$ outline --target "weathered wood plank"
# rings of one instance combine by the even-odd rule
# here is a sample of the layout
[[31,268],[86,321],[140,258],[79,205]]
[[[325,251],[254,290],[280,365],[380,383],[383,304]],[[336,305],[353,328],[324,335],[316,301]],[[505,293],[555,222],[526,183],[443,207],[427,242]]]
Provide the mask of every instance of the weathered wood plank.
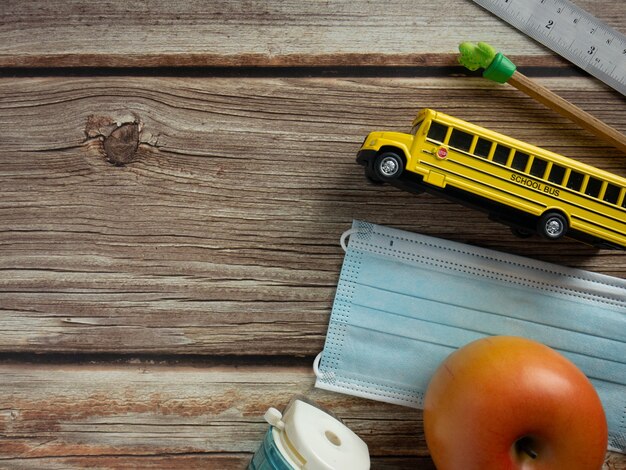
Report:
[[[468,0],[451,0],[417,3],[404,0],[382,1],[311,1],[288,0],[233,2],[226,0],[203,2],[191,0],[175,2],[127,2],[120,0],[97,2],[46,0],[27,2],[9,0],[0,3],[0,67],[62,67],[85,66],[111,67],[180,66],[273,66],[450,65],[455,63],[454,54],[459,43],[466,40],[487,40],[509,54],[520,65],[565,65],[564,61]],[[577,4],[600,17],[617,29],[626,30],[626,14],[621,0],[579,0]]]
[[[11,459],[5,461],[7,469],[16,470],[63,470],[82,469],[86,468],[100,470],[109,469],[122,470],[151,469],[172,470],[176,469],[197,470],[215,469],[222,470],[240,470],[246,468],[250,461],[252,454],[211,454],[189,455],[181,454],[161,456],[145,456],[137,457],[133,456],[79,457],[40,458],[32,459]],[[389,457],[377,457],[371,458],[371,470],[435,470],[434,465],[429,457],[414,456],[401,458]],[[606,470],[617,470],[616,466],[605,466]],[[614,459],[610,454],[607,459]]]
[[[134,464],[146,468],[198,468],[203,465],[217,465],[221,468],[242,468],[259,445],[267,426],[262,417],[268,406],[283,408],[294,395],[304,395],[336,414],[367,443],[376,468],[432,468],[423,436],[420,411],[341,395],[314,389],[312,372],[309,368],[249,366],[235,368],[215,367],[172,367],[150,364],[120,365],[115,367],[94,365],[72,366],[8,364],[0,365],[0,436],[0,468],[82,468],[93,465],[97,468],[133,468]],[[607,458],[615,467],[626,462],[626,455],[608,454]]]
[[[88,468],[98,470],[113,469],[117,470],[154,469],[170,470],[181,468],[192,470],[218,469],[223,470],[240,470],[247,467],[251,458],[251,454],[211,454],[191,455],[177,454],[157,457],[149,456],[136,457],[132,456],[80,457],[41,458],[29,459],[15,459],[5,460],[6,468],[14,470],[67,470]],[[437,470],[429,457],[371,457],[371,470]],[[608,453],[602,470],[623,470],[625,464],[623,456],[617,453]]]
[[[626,158],[514,90],[478,79],[259,78],[255,79],[204,78],[96,77],[92,78],[8,78],[0,80],[0,296],[0,352],[115,352],[175,354],[316,354],[322,346],[342,257],[338,237],[356,218],[620,276],[626,278],[626,256],[621,252],[595,251],[571,240],[552,244],[542,240],[521,241],[482,214],[427,195],[417,197],[386,186],[369,185],[353,157],[367,131],[378,129],[407,130],[418,108],[430,106],[626,176]],[[622,131],[626,131],[626,114],[622,99],[601,85],[583,78],[541,79],[544,84]],[[133,162],[121,167],[108,163],[100,134],[109,135],[116,120],[130,128],[137,122],[139,146]]]
[[367,442],[372,456],[415,457],[427,456],[419,411],[326,392],[313,388],[314,377],[311,368],[247,366],[234,368],[218,367],[170,367],[146,364],[109,366],[47,366],[18,364],[0,366],[0,436],[0,462],[13,459],[88,458],[125,456],[132,457],[152,457],[196,454],[208,458],[221,454],[252,453],[257,449],[268,426],[262,416],[270,405],[282,409],[294,395],[304,395],[332,411]]

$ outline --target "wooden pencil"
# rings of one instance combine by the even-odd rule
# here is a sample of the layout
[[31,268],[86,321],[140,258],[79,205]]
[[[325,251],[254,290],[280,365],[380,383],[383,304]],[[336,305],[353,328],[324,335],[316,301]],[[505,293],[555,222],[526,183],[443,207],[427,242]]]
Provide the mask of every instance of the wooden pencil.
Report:
[[550,108],[584,128],[619,149],[626,154],[626,136],[610,126],[601,121],[544,87],[540,85],[535,81],[527,77],[516,70],[507,82],[519,90],[523,92],[537,101]]

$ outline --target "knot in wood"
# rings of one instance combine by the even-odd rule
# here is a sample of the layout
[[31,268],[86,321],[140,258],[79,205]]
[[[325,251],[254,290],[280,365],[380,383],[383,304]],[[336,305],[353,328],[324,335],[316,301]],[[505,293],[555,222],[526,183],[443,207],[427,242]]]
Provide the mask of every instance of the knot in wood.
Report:
[[134,160],[139,143],[139,125],[134,122],[123,124],[111,132],[111,134],[104,139],[103,146],[108,160],[113,164],[117,166],[122,166],[131,162]]

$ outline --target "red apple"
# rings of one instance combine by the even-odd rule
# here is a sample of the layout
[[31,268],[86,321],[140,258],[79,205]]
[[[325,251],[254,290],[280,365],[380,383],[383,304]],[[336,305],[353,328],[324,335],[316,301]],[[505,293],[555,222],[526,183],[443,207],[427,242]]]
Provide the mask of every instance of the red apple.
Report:
[[438,470],[506,470],[510,469],[537,470],[599,470],[602,466],[607,448],[608,432],[606,419],[601,402],[594,388],[585,375],[570,361],[552,349],[537,342],[518,337],[496,336],[477,340],[452,353],[437,370],[430,383],[425,396],[424,425],[427,444],[434,462]]

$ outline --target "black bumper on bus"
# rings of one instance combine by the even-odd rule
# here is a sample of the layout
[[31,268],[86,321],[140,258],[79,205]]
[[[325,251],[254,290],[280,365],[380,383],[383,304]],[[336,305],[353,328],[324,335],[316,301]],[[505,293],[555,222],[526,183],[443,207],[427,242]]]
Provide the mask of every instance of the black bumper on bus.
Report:
[[377,154],[377,150],[367,149],[363,149],[358,151],[356,159],[357,163],[369,169],[373,169],[373,162]]

